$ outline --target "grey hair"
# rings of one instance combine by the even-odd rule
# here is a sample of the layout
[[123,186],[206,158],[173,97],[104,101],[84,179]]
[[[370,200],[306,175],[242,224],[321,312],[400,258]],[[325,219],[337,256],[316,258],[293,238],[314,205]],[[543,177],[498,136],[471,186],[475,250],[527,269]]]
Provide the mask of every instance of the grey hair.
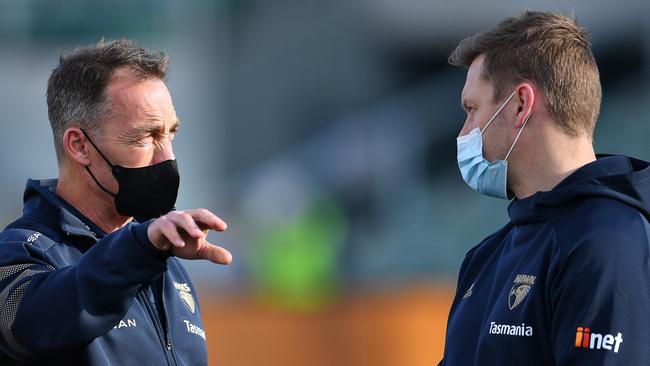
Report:
[[169,57],[163,52],[151,52],[144,48],[137,47],[133,41],[125,39],[107,40],[102,39],[98,43],[84,47],[76,48],[68,54],[61,54],[58,65],[53,71],[48,81],[47,92],[48,115],[52,129],[55,148],[59,164],[64,160],[63,145],[63,136],[66,130],[71,127],[83,128],[87,131],[96,131],[101,130],[103,118],[108,110],[108,103],[105,93],[106,87],[117,70],[127,68],[132,76],[139,80],[143,80],[154,77],[165,81],[169,63]]

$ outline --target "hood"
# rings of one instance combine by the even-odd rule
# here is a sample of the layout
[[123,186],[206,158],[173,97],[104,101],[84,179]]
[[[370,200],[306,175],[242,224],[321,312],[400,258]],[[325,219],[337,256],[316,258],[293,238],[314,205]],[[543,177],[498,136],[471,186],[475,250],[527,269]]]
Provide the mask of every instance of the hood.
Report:
[[650,164],[644,161],[623,156],[598,155],[597,160],[582,167],[559,183],[555,188],[547,192],[539,192],[527,198],[520,200],[514,199],[507,209],[512,222],[516,225],[543,220],[552,211],[588,197],[602,197],[616,200],[633,207],[640,211],[645,217],[650,219]]
[[24,217],[34,221],[47,223],[47,227],[59,227],[61,231],[69,235],[82,236],[86,236],[95,240],[106,235],[102,229],[86,217],[73,206],[56,194],[56,188],[58,180],[54,179],[44,180],[38,180],[28,179],[23,197],[24,206],[23,211]]

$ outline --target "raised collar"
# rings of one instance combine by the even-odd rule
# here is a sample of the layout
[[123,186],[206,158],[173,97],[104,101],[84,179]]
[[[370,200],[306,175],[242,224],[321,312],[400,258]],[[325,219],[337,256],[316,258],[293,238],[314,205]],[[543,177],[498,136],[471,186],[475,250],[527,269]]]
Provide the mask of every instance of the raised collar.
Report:
[[91,238],[94,242],[107,235],[102,229],[82,214],[73,206],[55,193],[58,179],[40,180],[28,179],[23,199],[24,205],[23,212],[25,216],[57,227],[64,234],[68,236],[75,236]]

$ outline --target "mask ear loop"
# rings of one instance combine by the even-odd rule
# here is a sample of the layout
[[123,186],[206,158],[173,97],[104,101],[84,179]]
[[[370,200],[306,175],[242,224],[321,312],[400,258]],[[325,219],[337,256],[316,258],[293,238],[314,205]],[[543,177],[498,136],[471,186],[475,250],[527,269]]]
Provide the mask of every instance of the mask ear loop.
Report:
[[80,129],[84,135],[92,145],[95,149],[102,157],[107,163],[111,168],[115,168],[114,167],[106,157],[97,147],[89,136],[84,129]]
[[485,127],[481,130],[481,136],[483,133],[489,126],[501,111],[507,104],[512,98],[515,95],[516,91],[516,90],[512,92],[512,93],[506,100],[499,108],[495,113],[490,119],[487,123]]
[[86,165],[85,168],[88,173],[89,173],[92,178],[101,189],[108,194],[114,197],[117,195],[109,191],[100,183],[99,182]]
[[508,158],[515,146],[529,119],[530,115],[530,113],[526,118],[523,124],[514,141],[504,160],[507,160]]
[[[114,167],[104,155],[97,147],[92,140],[88,135],[84,129],[80,129],[84,135],[92,145],[95,149],[98,152],[111,168],[115,168]],[[101,189],[108,194],[116,198],[116,194],[113,193],[108,190],[98,181],[94,175],[86,165],[85,169],[100,188]]]

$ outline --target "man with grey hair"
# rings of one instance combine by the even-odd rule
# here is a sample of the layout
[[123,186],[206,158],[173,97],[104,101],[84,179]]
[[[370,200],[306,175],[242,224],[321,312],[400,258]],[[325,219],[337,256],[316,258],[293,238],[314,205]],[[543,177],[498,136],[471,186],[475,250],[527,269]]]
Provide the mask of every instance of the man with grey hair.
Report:
[[224,231],[227,224],[206,209],[174,211],[180,178],[172,146],[179,124],[165,80],[168,64],[168,56],[137,47],[129,40],[112,40],[81,48],[62,56],[48,83],[47,101],[59,168],[58,180],[28,181],[24,196],[23,216],[6,227],[0,235],[0,363],[7,364],[101,365],[207,365],[206,341],[194,287],[178,259],[205,259],[227,265],[233,259],[228,251],[205,241],[209,230]]

